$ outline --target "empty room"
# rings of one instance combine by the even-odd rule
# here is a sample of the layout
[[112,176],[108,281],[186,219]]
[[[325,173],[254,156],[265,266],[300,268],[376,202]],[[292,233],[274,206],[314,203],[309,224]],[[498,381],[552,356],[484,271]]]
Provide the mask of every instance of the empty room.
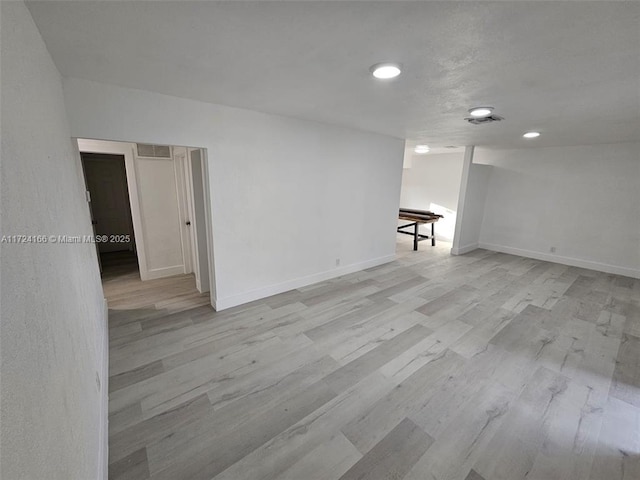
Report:
[[1,0],[0,437],[0,478],[8,480],[285,480],[636,480],[640,478],[640,1],[291,1]]

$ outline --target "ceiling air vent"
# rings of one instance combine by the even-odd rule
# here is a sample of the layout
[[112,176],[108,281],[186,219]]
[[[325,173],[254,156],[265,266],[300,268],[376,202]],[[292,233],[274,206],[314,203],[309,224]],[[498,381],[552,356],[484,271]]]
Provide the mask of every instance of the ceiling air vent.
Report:
[[494,114],[495,115],[491,115],[484,117],[469,117],[465,118],[469,123],[478,125],[479,124],[484,124],[503,120],[504,118]]
[[137,150],[138,156],[142,157],[159,158],[171,158],[171,150],[169,146],[159,145],[141,144],[137,144]]

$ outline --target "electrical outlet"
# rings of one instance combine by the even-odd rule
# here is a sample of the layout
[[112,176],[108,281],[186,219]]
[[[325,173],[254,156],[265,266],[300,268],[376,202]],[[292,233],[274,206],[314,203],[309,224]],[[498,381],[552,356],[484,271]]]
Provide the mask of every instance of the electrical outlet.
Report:
[[336,258],[335,263],[336,266],[339,266],[340,264],[340,258]]
[[550,253],[554,253],[556,252],[556,248],[555,246],[551,246],[549,249]]

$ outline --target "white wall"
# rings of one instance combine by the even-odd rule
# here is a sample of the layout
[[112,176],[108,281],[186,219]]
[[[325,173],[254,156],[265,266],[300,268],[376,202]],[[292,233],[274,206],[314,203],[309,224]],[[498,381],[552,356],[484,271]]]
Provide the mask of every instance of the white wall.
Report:
[[206,147],[211,200],[216,308],[221,309],[394,259],[397,211],[399,201],[404,141],[397,139],[313,122],[298,120],[76,79],[65,79],[65,97],[73,135],[78,137]]
[[[475,161],[493,165],[488,191],[480,240],[481,247],[626,275],[640,277],[640,143],[627,143],[555,148],[539,148],[512,150],[477,149]],[[551,247],[555,247],[555,253],[550,252]]]
[[[1,248],[1,363],[0,476],[4,479],[83,479],[106,478],[106,402],[108,389],[105,308],[94,244],[3,244]],[[84,191],[79,154],[72,147],[63,99],[61,79],[23,2],[1,2],[1,103],[2,125],[1,151],[2,165],[1,177],[2,235],[90,235],[91,227]]]
[[462,174],[459,191],[458,208],[455,229],[455,235],[451,251],[454,255],[467,253],[479,247],[481,229],[483,224],[485,204],[492,167],[474,163],[474,147],[470,146],[465,149]]
[[[449,153],[447,154],[437,154],[411,155],[408,168],[403,169],[400,207],[429,210],[445,216],[435,224],[436,237],[452,241],[454,234],[456,215],[463,163],[463,153]],[[405,155],[405,168],[407,164]],[[430,233],[430,225],[427,226]]]

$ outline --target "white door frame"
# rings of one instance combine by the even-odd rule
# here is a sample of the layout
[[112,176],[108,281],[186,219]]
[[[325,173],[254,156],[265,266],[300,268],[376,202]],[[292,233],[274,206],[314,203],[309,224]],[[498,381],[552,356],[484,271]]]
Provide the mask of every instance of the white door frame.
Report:
[[140,277],[143,281],[149,279],[149,273],[147,264],[144,237],[137,185],[135,164],[134,157],[134,145],[129,143],[82,139],[76,139],[79,151],[83,153],[99,153],[120,155],[124,155],[128,190],[135,238],[135,249],[137,254]]
[[[178,210],[180,225],[181,243],[183,256],[184,274],[192,273],[194,270],[192,254],[192,240],[193,220],[190,213],[189,202],[190,192],[185,170],[188,158],[187,147],[172,147],[176,185],[176,190],[178,197]],[[186,225],[188,221],[190,226]]]
[[[196,287],[200,293],[207,292],[211,290],[211,282],[209,273],[210,263],[209,245],[208,241],[202,241],[202,238],[206,239],[208,235],[206,215],[207,213],[205,191],[206,191],[204,173],[204,158],[203,150],[199,148],[188,148],[188,159],[185,174],[188,180],[187,185],[190,193],[189,204],[193,226],[192,235],[192,244],[194,263],[194,271],[196,275]],[[197,173],[197,178],[201,179],[201,184],[197,190],[194,181],[194,174],[193,155],[196,151],[200,157],[199,170]],[[201,218],[196,207],[196,203],[200,203],[202,201],[202,216]],[[195,199],[196,190],[202,191],[202,198]],[[205,258],[206,268],[203,268],[202,262]]]
[[189,231],[189,236],[191,251],[192,269],[196,279],[196,287],[201,294],[203,292],[202,288],[200,263],[197,238],[198,232],[198,228],[204,228],[204,226],[200,227],[198,221],[196,214],[192,169],[191,152],[200,149],[186,148],[186,156],[184,164],[184,172],[186,200],[186,205],[189,218],[191,222],[191,227]]
[[218,311],[216,299],[215,262],[214,256],[213,229],[212,223],[213,221],[211,207],[211,191],[208,150],[204,148],[200,148],[202,174],[203,176],[203,188],[204,198],[207,247],[207,261],[209,269],[209,279],[210,301],[214,309]]

